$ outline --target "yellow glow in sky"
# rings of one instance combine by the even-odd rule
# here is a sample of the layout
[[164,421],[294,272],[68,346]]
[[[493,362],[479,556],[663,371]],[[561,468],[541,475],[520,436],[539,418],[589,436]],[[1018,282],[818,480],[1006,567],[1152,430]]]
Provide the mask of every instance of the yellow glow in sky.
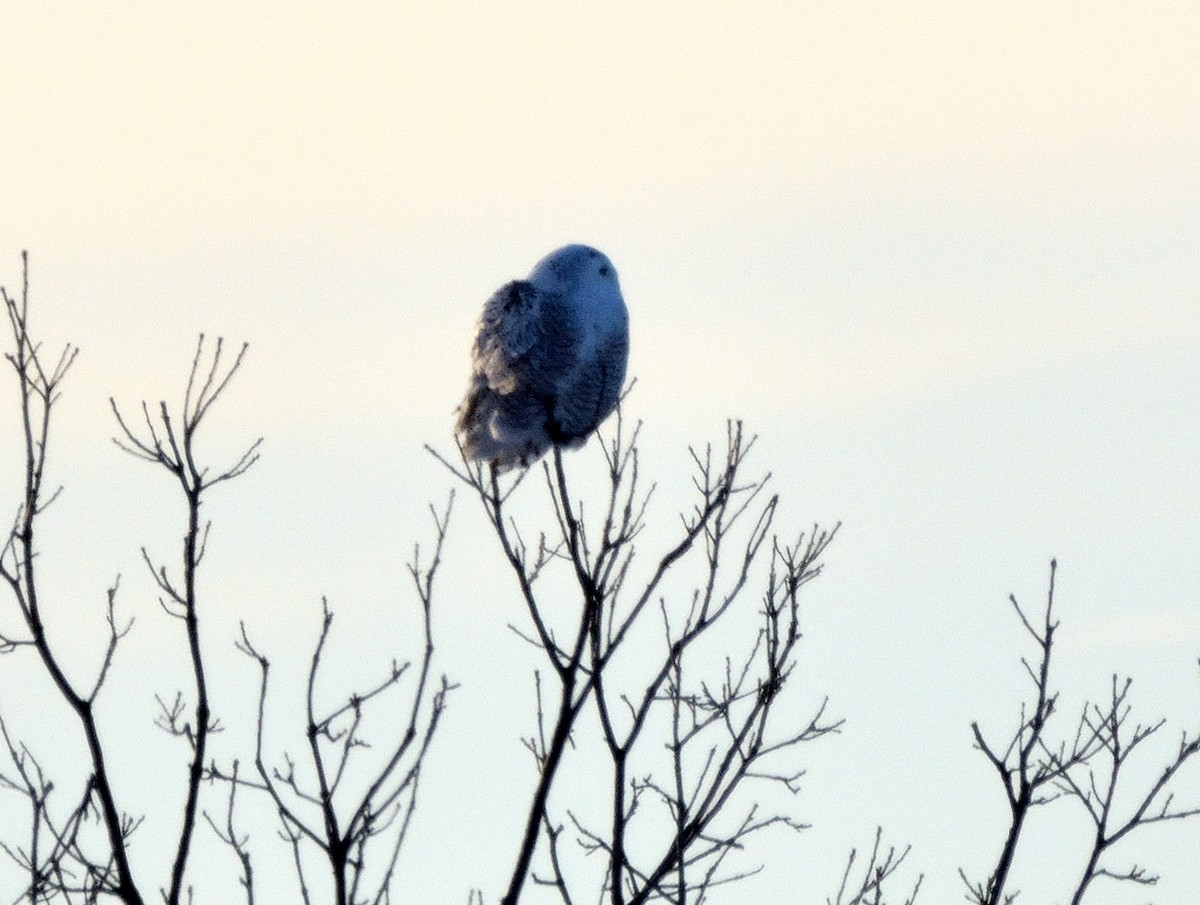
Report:
[[856,186],[891,194],[915,183],[1000,197],[1033,185],[1045,190],[1162,193],[1183,175],[1199,133],[1200,75],[1193,52],[1200,41],[1200,15],[1190,4],[824,4],[622,3],[583,8],[559,3],[457,5],[380,3],[353,7],[123,4],[102,9],[38,6],[4,13],[5,50],[0,59],[0,105],[7,125],[2,155],[9,228],[31,239],[65,234],[169,240],[203,230],[296,234],[366,219],[377,228],[470,218],[523,207],[722,205],[744,198],[778,206]]

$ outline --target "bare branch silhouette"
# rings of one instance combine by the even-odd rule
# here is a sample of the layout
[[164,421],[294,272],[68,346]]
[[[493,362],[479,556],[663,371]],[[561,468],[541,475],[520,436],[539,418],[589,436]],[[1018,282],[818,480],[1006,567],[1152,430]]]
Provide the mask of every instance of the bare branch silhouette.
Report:
[[1051,560],[1048,596],[1043,615],[1037,626],[1032,622],[1013,595],[1009,599],[1026,632],[1035,641],[1039,654],[1035,662],[1022,658],[1021,662],[1034,687],[1033,702],[1022,705],[1020,723],[1002,747],[996,747],[986,741],[978,723],[971,723],[976,747],[985,755],[1001,780],[1010,812],[1009,828],[995,868],[985,881],[971,881],[960,868],[959,874],[967,888],[968,901],[982,905],[999,905],[1013,900],[1014,894],[1006,892],[1006,885],[1026,820],[1031,810],[1058,797],[1057,782],[1068,770],[1092,757],[1100,747],[1097,732],[1077,731],[1072,741],[1054,746],[1046,741],[1047,724],[1056,711],[1058,695],[1050,686],[1050,668],[1057,622],[1053,618],[1056,562]]
[[1113,675],[1110,699],[1104,706],[1093,704],[1084,713],[1083,724],[1099,741],[1102,750],[1096,756],[1063,773],[1057,781],[1060,789],[1080,802],[1088,813],[1095,830],[1087,862],[1072,897],[1071,905],[1079,905],[1093,880],[1100,876],[1145,885],[1154,885],[1159,877],[1136,865],[1119,872],[1101,866],[1101,860],[1108,850],[1139,827],[1161,822],[1186,819],[1200,814],[1200,804],[1181,808],[1174,804],[1173,782],[1181,768],[1200,750],[1200,734],[1183,733],[1173,759],[1163,768],[1149,788],[1135,797],[1132,812],[1123,820],[1114,815],[1118,787],[1127,796],[1131,794],[1121,780],[1126,775],[1121,772],[1136,750],[1166,725],[1165,719],[1149,725],[1139,723],[1129,726],[1131,707],[1126,701],[1133,679],[1121,681]]
[[195,825],[209,733],[220,728],[210,711],[208,683],[201,645],[196,575],[204,555],[210,524],[201,524],[200,511],[206,490],[217,484],[242,474],[257,461],[262,438],[256,439],[233,465],[211,477],[209,468],[198,463],[194,441],[204,419],[241,365],[248,347],[243,343],[233,363],[222,370],[223,339],[219,338],[207,359],[203,334],[197,343],[182,406],[176,418],[165,400],[158,405],[156,422],[146,402],[141,405],[145,426],[144,432],[133,431],[113,398],[109,402],[122,434],[113,443],[129,454],[161,466],[177,479],[186,503],[187,527],[183,542],[181,582],[171,577],[165,565],[156,565],[144,547],[141,553],[149,571],[165,598],[159,600],[165,609],[185,623],[196,701],[190,720],[180,724],[182,697],[177,697],[175,707],[161,722],[172,734],[186,738],[191,750],[186,797],[169,886],[162,892],[167,905],[178,905],[184,894],[184,881]]
[[1131,707],[1126,701],[1132,680],[1119,681],[1114,674],[1109,698],[1105,705],[1086,703],[1071,738],[1053,745],[1045,729],[1056,708],[1057,694],[1050,689],[1049,672],[1057,623],[1052,617],[1057,563],[1051,561],[1049,588],[1043,621],[1035,628],[1015,599],[1009,597],[1027,633],[1036,641],[1041,653],[1036,665],[1021,660],[1035,687],[1035,699],[1029,710],[1023,707],[1019,726],[1002,750],[990,746],[976,723],[971,724],[977,748],[984,753],[1003,781],[1011,816],[1010,827],[996,867],[986,882],[971,881],[960,868],[959,874],[967,888],[967,899],[979,905],[997,905],[1014,901],[1017,895],[1005,887],[1026,819],[1033,807],[1064,797],[1080,801],[1095,828],[1091,848],[1071,902],[1080,905],[1092,881],[1101,876],[1150,886],[1159,879],[1140,866],[1115,872],[1100,865],[1103,854],[1138,827],[1157,822],[1180,820],[1200,814],[1200,806],[1176,807],[1170,787],[1179,770],[1200,750],[1200,734],[1183,733],[1174,758],[1138,798],[1131,814],[1121,821],[1112,814],[1118,794],[1129,795],[1121,770],[1137,748],[1166,724],[1164,720],[1148,725],[1127,725]]
[[[773,708],[792,670],[799,633],[799,590],[820,572],[819,559],[834,533],[816,530],[787,545],[772,536],[777,499],[764,493],[769,476],[746,480],[741,471],[754,440],[744,438],[740,423],[729,424],[724,452],[692,450],[694,503],[675,539],[651,563],[644,583],[630,580],[653,486],[644,490],[639,470],[639,425],[627,434],[618,408],[615,437],[603,443],[607,480],[604,502],[594,519],[587,519],[571,491],[559,448],[541,470],[555,525],[537,530],[535,547],[505,508],[524,472],[503,482],[484,464],[442,462],[474,490],[488,517],[528,612],[532,631],[518,633],[542,650],[558,685],[552,706],[545,700],[544,675],[536,673],[537,733],[524,742],[535,758],[538,776],[503,905],[516,905],[526,880],[555,888],[564,903],[576,900],[562,858],[563,821],[552,814],[548,798],[581,715],[589,704],[594,708],[610,768],[610,813],[605,830],[589,827],[569,809],[566,818],[583,850],[602,853],[608,866],[604,895],[614,903],[701,900],[708,888],[745,876],[745,869],[722,872],[725,859],[754,833],[772,826],[801,827],[786,815],[761,815],[753,802],[737,805],[737,792],[745,783],[772,782],[794,792],[801,770],[785,766],[791,748],[837,729],[841,722],[825,718],[825,703],[805,722],[780,731]],[[560,639],[536,588],[547,571],[560,565],[570,573],[578,597],[570,634]],[[660,595],[664,580],[686,559],[695,560],[699,578],[689,597],[677,601]],[[757,625],[739,634],[735,621],[753,613],[747,587],[761,558],[765,563]],[[646,631],[656,618],[662,622],[660,652],[647,658],[643,644],[623,659],[629,639]],[[636,827],[661,824],[670,829],[657,843],[632,848],[627,840]],[[661,777],[653,764],[662,743],[657,727],[672,725],[671,760]],[[722,659],[700,651],[700,641],[723,631],[728,650]],[[540,840],[545,840],[549,875],[530,871]],[[712,665],[724,677],[713,684]]]
[[234,819],[235,806],[239,785],[239,763],[235,760],[232,765],[225,817],[221,825],[206,811],[202,815],[219,840],[232,850],[238,861],[241,872],[239,882],[245,892],[247,905],[255,905],[254,876],[252,860],[247,844],[249,839],[247,834],[239,833],[235,826]]
[[[893,846],[883,849],[883,828],[877,828],[869,856],[861,864],[861,872],[856,874],[854,870],[859,854],[857,849],[851,849],[835,899],[826,899],[826,905],[887,905],[888,900],[884,898],[885,886],[906,860],[911,850],[911,845],[899,851]],[[914,905],[924,878],[919,874],[910,893],[901,900],[890,900],[902,905]]]
[[[501,473],[491,466],[429,450],[480,504],[523,612],[508,628],[537,652],[526,725],[517,735],[534,762],[498,903],[514,905],[533,893],[565,903],[702,905],[764,868],[754,853],[763,836],[805,830],[793,801],[805,781],[805,745],[842,728],[818,689],[798,687],[803,597],[838,529],[783,529],[770,475],[748,470],[754,439],[731,421],[721,444],[689,449],[687,498],[680,520],[656,525],[657,487],[643,471],[641,425],[626,422],[619,406],[609,428],[591,438],[593,460],[566,458],[557,446],[539,466]],[[212,865],[199,862],[212,850],[249,905],[275,892],[281,880],[265,870],[257,827],[274,818],[280,853],[290,859],[301,904],[332,898],[336,905],[390,905],[401,898],[401,854],[421,821],[413,819],[453,682],[436,672],[432,607],[454,500],[431,508],[433,543],[414,547],[407,569],[421,620],[408,659],[387,655],[371,680],[335,689],[334,613],[325,599],[296,700],[303,740],[279,742],[267,709],[279,694],[266,652],[280,642],[242,626],[234,647],[252,663],[259,681],[247,713],[226,714],[232,752],[213,757],[211,736],[223,728],[210,704],[219,679],[205,663],[197,582],[212,525],[199,515],[210,489],[245,474],[259,459],[261,437],[219,467],[210,467],[197,445],[198,433],[244,363],[247,349],[198,338],[180,404],[111,405],[118,449],[168,472],[185,505],[186,527],[178,559],[139,551],[159,603],[188,642],[187,687],[156,692],[153,724],[179,742],[187,768],[165,843],[170,875],[160,884],[137,872],[130,843],[142,819],[123,810],[107,764],[128,755],[137,738],[100,724],[96,712],[116,695],[114,676],[137,644],[133,619],[122,612],[120,574],[105,586],[91,668],[80,671],[55,625],[60,605],[40,569],[43,518],[62,490],[49,480],[49,449],[63,384],[78,354],[74,346],[49,355],[31,334],[27,256],[19,295],[0,289],[7,320],[22,454],[21,486],[0,542],[0,580],[13,609],[0,636],[0,655],[47,677],[82,753],[66,770],[6,712],[0,718],[0,795],[6,807],[0,850],[6,879],[16,871],[14,904],[144,905],[149,887],[168,905],[203,901]],[[1114,677],[1107,697],[1064,724],[1052,675],[1057,564],[1052,560],[1045,606],[1035,617],[1011,595],[1010,603],[1037,655],[1021,660],[1030,688],[1011,728],[994,735],[973,721],[971,739],[1003,789],[1008,825],[996,861],[979,880],[959,869],[968,902],[1001,905],[1017,899],[1013,869],[1025,830],[1037,816],[1079,808],[1092,826],[1087,862],[1062,866],[1076,884],[1071,905],[1081,905],[1097,878],[1148,886],[1158,879],[1148,866],[1118,859],[1117,847],[1142,826],[1178,824],[1200,813],[1200,804],[1179,793],[1200,745],[1200,732],[1190,727],[1140,788],[1134,778],[1167,722],[1135,723],[1129,702],[1131,680]],[[926,875],[908,876],[911,848],[885,844],[879,829],[870,844],[850,851],[828,905],[914,905]],[[200,821],[213,833],[211,849],[192,844]],[[484,905],[483,891],[471,888],[468,905]]]
[[[415,811],[421,771],[444,711],[447,696],[456,686],[445,676],[432,688],[433,643],[432,626],[433,593],[453,504],[453,494],[442,512],[432,509],[435,534],[432,557],[423,563],[420,546],[415,546],[408,570],[421,607],[425,643],[417,663],[393,661],[385,675],[366,691],[351,693],[341,704],[325,710],[319,708],[317,687],[334,616],[324,599],[321,627],[310,661],[305,694],[307,761],[315,778],[315,787],[300,780],[292,754],[283,753],[284,767],[269,767],[264,749],[270,662],[250,639],[243,623],[238,649],[257,663],[260,675],[255,750],[256,781],[242,778],[236,772],[209,765],[208,777],[264,792],[273,803],[292,851],[304,901],[308,901],[303,851],[310,844],[321,852],[333,881],[337,905],[389,902],[397,862]],[[361,725],[368,705],[395,694],[412,671],[415,676],[399,738],[388,741],[389,748],[357,792],[347,784],[349,762],[367,748]],[[375,865],[374,880],[368,880],[368,867]]]
[[[61,392],[61,386],[79,351],[69,344],[51,365],[43,359],[41,347],[29,330],[28,254],[22,253],[23,284],[19,299],[0,286],[0,294],[10,327],[13,350],[4,354],[16,377],[25,456],[24,493],[11,529],[0,551],[0,577],[10,589],[29,637],[7,640],[0,649],[9,653],[32,646],[59,693],[78,719],[88,748],[92,774],[83,803],[74,811],[78,819],[66,821],[76,826],[94,799],[101,815],[109,852],[100,862],[85,859],[79,866],[86,874],[82,890],[114,895],[129,905],[140,905],[144,901],[135,883],[125,844],[136,822],[120,812],[113,793],[95,714],[95,705],[121,634],[111,616],[116,590],[115,582],[108,595],[111,633],[102,667],[87,692],[80,691],[67,676],[63,665],[47,634],[36,567],[38,518],[58,496],[58,489],[47,495],[44,489],[53,410]],[[83,851],[73,844],[57,846],[46,879],[37,878],[42,887],[64,891],[67,887],[51,887],[55,876],[73,877],[70,859]]]

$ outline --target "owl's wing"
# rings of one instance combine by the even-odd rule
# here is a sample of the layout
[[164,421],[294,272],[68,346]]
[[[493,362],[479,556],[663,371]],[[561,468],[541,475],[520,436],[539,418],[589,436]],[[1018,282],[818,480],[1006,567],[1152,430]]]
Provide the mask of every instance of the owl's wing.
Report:
[[475,372],[485,378],[489,390],[502,395],[520,392],[542,397],[552,397],[562,375],[571,369],[577,342],[570,315],[557,297],[543,291],[524,281],[513,281],[498,289],[486,303],[480,318],[473,354]]

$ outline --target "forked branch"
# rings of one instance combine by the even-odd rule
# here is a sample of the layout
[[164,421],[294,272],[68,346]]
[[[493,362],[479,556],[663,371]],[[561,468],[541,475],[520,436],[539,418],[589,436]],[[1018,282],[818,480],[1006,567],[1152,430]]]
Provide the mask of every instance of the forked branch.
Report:
[[150,573],[163,595],[160,605],[184,622],[196,700],[190,723],[179,725],[180,711],[168,715],[167,724],[172,734],[185,736],[191,748],[184,809],[168,887],[161,892],[167,905],[178,905],[185,893],[185,875],[198,813],[199,794],[210,733],[218,726],[210,711],[208,683],[200,636],[200,617],[195,579],[204,554],[210,525],[201,522],[200,511],[205,492],[216,484],[240,476],[257,461],[262,438],[255,439],[233,465],[213,474],[199,459],[194,441],[206,417],[241,365],[248,346],[243,344],[231,365],[222,365],[224,342],[219,337],[211,354],[206,355],[204,335],[199,336],[181,408],[176,413],[164,400],[158,404],[155,417],[146,401],[141,404],[144,428],[135,432],[112,397],[109,402],[121,433],[112,440],[119,448],[137,458],[159,465],[176,478],[186,505],[186,528],[182,550],[181,579],[172,579],[165,565],[155,563],[145,548],[142,554]]

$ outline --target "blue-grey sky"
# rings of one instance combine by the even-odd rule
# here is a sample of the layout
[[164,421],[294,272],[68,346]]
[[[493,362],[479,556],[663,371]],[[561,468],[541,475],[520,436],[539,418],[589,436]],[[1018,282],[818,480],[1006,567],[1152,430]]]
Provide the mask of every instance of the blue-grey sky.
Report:
[[[1060,678],[1067,706],[1105,693],[1111,672],[1132,673],[1138,713],[1196,727],[1200,639],[1200,366],[1200,67],[1200,13],[1186,3],[597,4],[525,3],[254,6],[7,9],[2,15],[0,283],[19,284],[19,250],[30,249],[35,319],[45,340],[83,347],[63,400],[54,467],[66,493],[47,518],[45,568],[60,600],[62,644],[95,649],[104,583],[122,572],[124,605],[139,620],[113,680],[134,695],[106,714],[163,758],[162,795],[181,777],[181,754],[149,730],[154,693],[173,688],[169,631],[139,570],[139,545],[166,552],[179,534],[168,482],[111,448],[108,395],[130,402],[178,392],[197,332],[251,342],[248,364],[212,425],[215,455],[263,433],[263,462],[213,499],[210,645],[218,662],[246,680],[245,664],[228,654],[239,617],[279,656],[310,641],[323,592],[335,606],[349,657],[387,663],[403,556],[425,529],[425,500],[442,500],[449,483],[421,444],[447,445],[452,411],[465,385],[471,326],[485,297],[553,247],[576,240],[600,246],[618,266],[632,321],[633,415],[643,419],[647,459],[680,486],[687,444],[719,439],[730,416],[759,433],[758,466],[774,473],[788,524],[845,523],[809,599],[800,701],[828,696],[847,729],[811,749],[809,780],[794,813],[815,826],[803,836],[770,838],[754,901],[820,903],[832,890],[844,851],[882,823],[927,874],[928,902],[957,899],[956,867],[979,871],[1000,845],[1004,802],[968,732],[972,718],[998,730],[1016,716],[1026,647],[1005,598],[1041,599],[1051,555],[1060,558]],[[463,684],[447,718],[443,751],[459,754],[431,775],[408,869],[418,901],[461,901],[470,882],[494,888],[513,837],[503,815],[470,813],[483,789],[525,787],[526,651],[503,627],[521,615],[494,544],[474,540],[482,520],[464,498],[451,537],[439,622],[446,665]],[[1038,852],[1016,865],[1030,902],[1062,901],[1082,836],[1061,804],[1034,822]],[[1148,831],[1116,855],[1163,871],[1153,902],[1184,902],[1199,881],[1200,824]],[[0,493],[16,503],[16,446],[8,428],[0,442]],[[1097,890],[1097,901],[1145,903],[1147,890]],[[1,688],[18,687],[27,662],[0,660]],[[1193,769],[1181,788],[1200,801],[1200,777]],[[654,525],[672,525],[666,491]],[[1148,759],[1166,758],[1175,732]],[[13,424],[11,389],[0,417]]]

